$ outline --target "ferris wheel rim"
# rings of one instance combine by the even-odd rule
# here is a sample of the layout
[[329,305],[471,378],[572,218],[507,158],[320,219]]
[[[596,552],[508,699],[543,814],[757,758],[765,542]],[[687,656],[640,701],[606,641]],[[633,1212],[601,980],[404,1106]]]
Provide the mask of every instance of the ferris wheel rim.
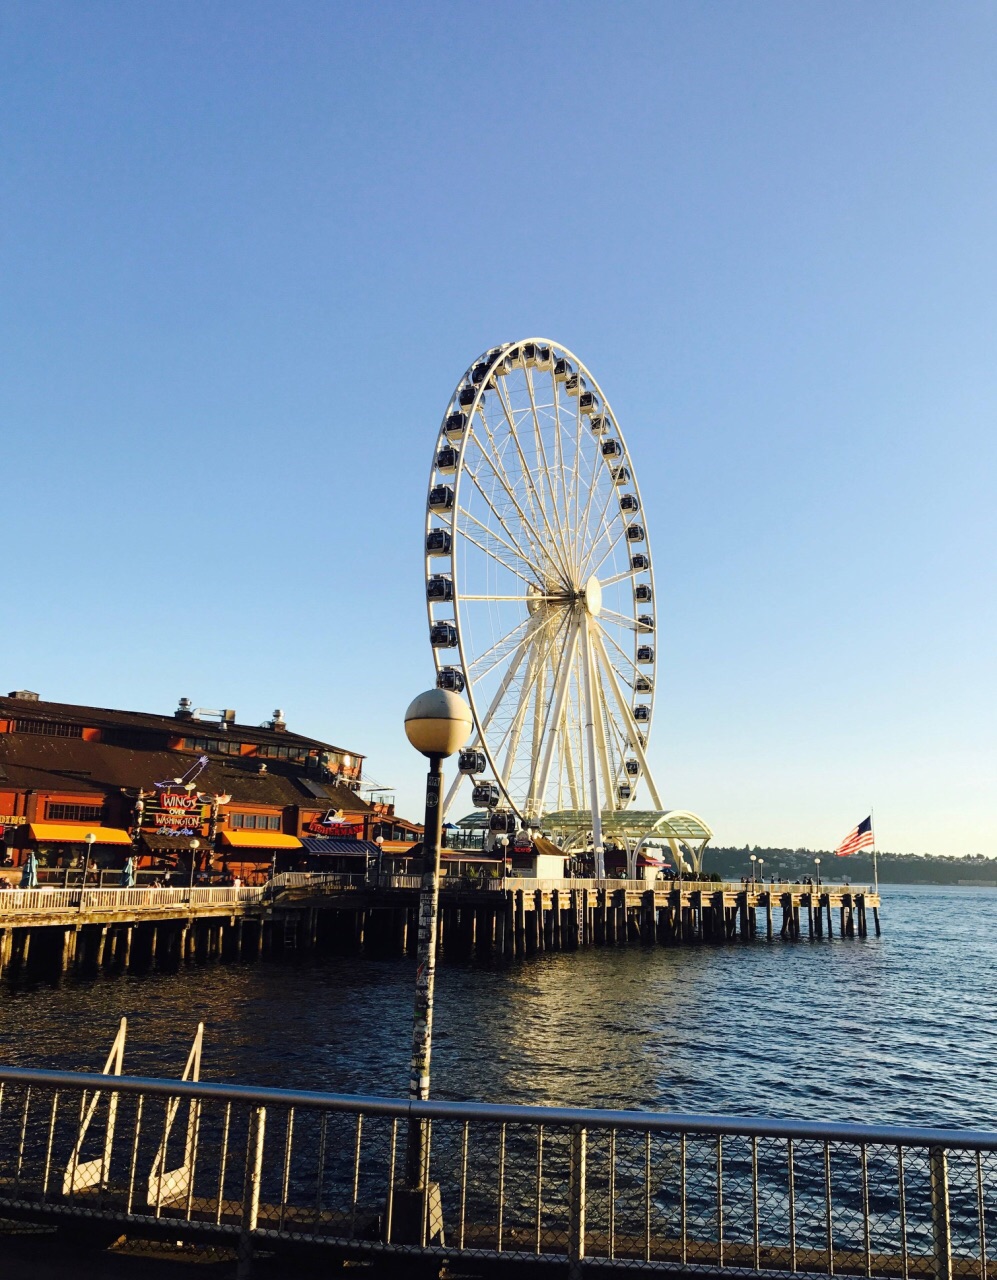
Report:
[[[494,707],[485,713],[479,703],[477,685],[483,677],[474,675],[474,666],[481,661],[481,653],[476,656],[469,650],[466,634],[468,630],[467,604],[473,601],[498,599],[523,600],[527,603],[527,615],[510,632],[524,632],[513,648],[501,661],[518,651],[516,663],[521,662],[523,644],[539,626],[532,628],[529,607],[530,579],[503,559],[497,562],[525,583],[527,588],[522,596],[480,596],[462,589],[462,577],[457,555],[458,538],[467,536],[460,524],[462,485],[469,470],[464,442],[474,437],[481,456],[495,469],[475,431],[476,416],[487,426],[481,406],[489,390],[493,390],[503,406],[512,438],[516,440],[516,429],[500,390],[496,369],[512,350],[519,351],[531,345],[550,349],[550,370],[554,368],[554,358],[567,360],[584,385],[596,393],[603,413],[611,424],[612,433],[621,443],[620,465],[629,467],[627,484],[636,496],[642,529],[642,549],[647,565],[639,570],[630,567],[606,581],[615,584],[629,578],[635,588],[639,572],[650,587],[650,598],[647,607],[652,618],[652,635],[656,633],[656,593],[654,579],[654,564],[643,501],[631,453],[618,420],[598,380],[576,354],[561,343],[541,337],[531,337],[490,348],[469,364],[453,389],[441,422],[429,476],[425,526],[427,538],[425,573],[427,585],[433,574],[432,557],[428,549],[429,534],[434,530],[434,521],[448,529],[450,536],[450,572],[453,620],[456,636],[457,665],[448,660],[441,649],[433,647],[434,664],[438,674],[446,667],[458,665],[475,724],[475,743],[485,755],[496,784],[507,805],[520,820],[525,822],[535,820],[535,814],[525,812],[534,796],[528,795],[525,802],[511,789],[510,780],[498,759],[504,740],[496,746],[489,731],[490,720]],[[657,678],[651,679],[649,691],[637,689],[638,664],[637,656],[641,635],[639,624],[634,627],[634,657],[627,655],[608,631],[607,636],[633,671],[634,679],[629,698],[625,698],[614,679],[614,697],[628,733],[633,733],[637,739],[634,749],[640,761],[638,780],[643,777],[654,788],[643,749],[649,741],[658,686]],[[446,431],[448,418],[455,410],[461,390],[474,382],[473,374],[483,364],[486,369],[478,379],[472,402],[458,406],[465,415],[469,433],[461,444],[454,473],[452,507],[444,518],[430,507],[430,496],[440,471],[437,462],[439,449],[449,438]],[[614,512],[610,530],[618,517],[622,528],[598,560],[592,560],[603,538],[602,528],[615,491],[611,484],[596,530],[596,536],[583,565],[580,560],[575,572],[586,572],[592,579],[610,556],[627,527],[625,518]],[[590,534],[589,520],[592,497],[596,487],[593,468],[593,484],[581,526],[570,531],[572,548],[578,546],[579,536],[583,539],[579,557],[587,551],[584,538]],[[617,804],[617,793],[623,772],[628,744],[624,742],[620,750],[619,766],[610,793],[603,798],[614,807],[626,808],[633,801],[632,793],[626,801]],[[603,663],[610,672],[617,671],[606,650],[600,625],[597,631],[600,671]],[[580,625],[564,625],[564,618],[555,627],[555,633],[565,632],[565,640],[571,647],[577,642]],[[580,404],[577,409],[576,446],[580,456],[582,442],[590,433],[584,431]],[[638,725],[634,717],[638,695],[647,699],[648,716]],[[560,430],[560,411],[557,393],[557,380],[553,375],[555,422]],[[434,624],[433,601],[429,596],[427,587],[427,613],[430,629]],[[590,633],[591,623],[585,618],[585,641],[591,658],[592,652]],[[600,684],[600,696],[603,712],[608,716],[605,690]],[[538,582],[543,579],[543,567],[533,564]],[[546,807],[544,794],[538,794],[540,813]],[[562,568],[566,574],[570,572],[570,565],[562,557]],[[541,427],[533,405],[533,417],[539,434]],[[529,523],[520,508],[519,515],[525,528]],[[629,628],[632,619],[617,614]],[[556,678],[560,678],[560,670],[556,665],[552,668]],[[635,623],[637,619],[637,602],[635,598],[633,606]],[[605,453],[597,447],[603,463],[607,460]],[[526,382],[532,393],[532,380],[527,374]],[[548,731],[558,733],[558,726],[553,724]],[[507,676],[514,666],[511,662],[505,671]],[[523,475],[528,475],[524,458]],[[628,550],[628,565],[633,564]],[[486,500],[493,513],[496,508]],[[556,500],[552,506],[557,517]],[[545,670],[548,655],[542,661]]]

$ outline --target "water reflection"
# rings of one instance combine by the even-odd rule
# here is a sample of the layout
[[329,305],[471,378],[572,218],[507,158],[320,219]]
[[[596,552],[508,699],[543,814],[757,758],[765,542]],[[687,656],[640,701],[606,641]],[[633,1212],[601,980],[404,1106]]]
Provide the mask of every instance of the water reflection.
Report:
[[[433,1090],[438,1097],[990,1126],[997,1111],[997,1087],[990,1068],[997,1046],[997,1011],[990,995],[997,966],[997,944],[988,925],[997,901],[995,891],[885,887],[885,934],[881,940],[740,946],[720,950],[598,949],[502,967],[444,965],[439,971]],[[131,1024],[125,1070],[130,1074],[179,1075],[197,1021],[206,1022],[204,1078],[395,1095],[407,1088],[413,966],[407,961],[328,956],[316,961],[299,956],[287,960],[209,966],[139,977],[105,976],[53,986],[0,988],[0,1058],[21,1065],[99,1069],[122,1014]]]

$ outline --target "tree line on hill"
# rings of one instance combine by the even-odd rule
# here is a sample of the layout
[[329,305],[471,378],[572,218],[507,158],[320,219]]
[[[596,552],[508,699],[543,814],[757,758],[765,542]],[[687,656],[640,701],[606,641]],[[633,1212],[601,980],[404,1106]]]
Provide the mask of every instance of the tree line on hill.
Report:
[[[873,881],[872,852],[864,850],[848,857],[837,857],[832,851],[822,850],[751,847],[747,845],[741,848],[707,847],[703,862],[704,870],[719,873],[725,881],[751,877],[751,854],[763,860],[761,873],[765,880],[798,880],[805,876],[816,877],[815,858],[820,857],[820,875],[822,880],[840,880],[845,878],[854,883]],[[909,883],[956,884],[962,881],[997,881],[997,860],[978,854],[964,856],[882,852],[877,854],[879,880],[883,883]]]

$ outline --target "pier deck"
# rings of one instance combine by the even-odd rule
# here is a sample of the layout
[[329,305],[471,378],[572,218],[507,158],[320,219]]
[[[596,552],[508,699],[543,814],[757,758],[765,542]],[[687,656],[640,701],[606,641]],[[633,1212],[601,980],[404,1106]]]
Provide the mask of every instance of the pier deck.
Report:
[[[26,968],[30,957],[63,971],[112,967],[131,969],[218,958],[234,959],[275,951],[368,949],[384,955],[414,951],[420,880],[415,876],[384,877],[380,882],[362,877],[296,874],[259,888],[13,890],[0,894],[0,974]],[[875,934],[880,935],[879,894],[865,887],[794,884],[747,885],[671,881],[648,885],[641,881],[533,880],[508,877],[476,884],[444,882],[440,895],[439,946],[441,957],[460,960],[473,954],[510,958],[595,945],[724,945],[738,942],[867,937],[870,913]]]

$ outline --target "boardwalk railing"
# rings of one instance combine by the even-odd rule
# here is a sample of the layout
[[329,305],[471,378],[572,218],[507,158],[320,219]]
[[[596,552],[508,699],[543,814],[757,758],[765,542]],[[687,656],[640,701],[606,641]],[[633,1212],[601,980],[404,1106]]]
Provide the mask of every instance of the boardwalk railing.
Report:
[[264,895],[261,887],[194,887],[177,888],[133,888],[61,889],[44,887],[32,889],[15,889],[0,893],[0,912],[47,913],[74,910],[89,912],[158,909],[180,906],[208,906],[259,902]]
[[[227,1243],[238,1250],[245,1277],[254,1250],[306,1245],[327,1250],[331,1257],[402,1257],[458,1261],[463,1275],[494,1263],[553,1264],[577,1276],[589,1268],[609,1276],[645,1271],[785,1277],[794,1275],[987,1280],[997,1208],[997,1134],[722,1117],[398,1100],[0,1068],[0,1219],[55,1224],[86,1218],[133,1238]],[[421,1129],[423,1164],[406,1162],[407,1137]]]

